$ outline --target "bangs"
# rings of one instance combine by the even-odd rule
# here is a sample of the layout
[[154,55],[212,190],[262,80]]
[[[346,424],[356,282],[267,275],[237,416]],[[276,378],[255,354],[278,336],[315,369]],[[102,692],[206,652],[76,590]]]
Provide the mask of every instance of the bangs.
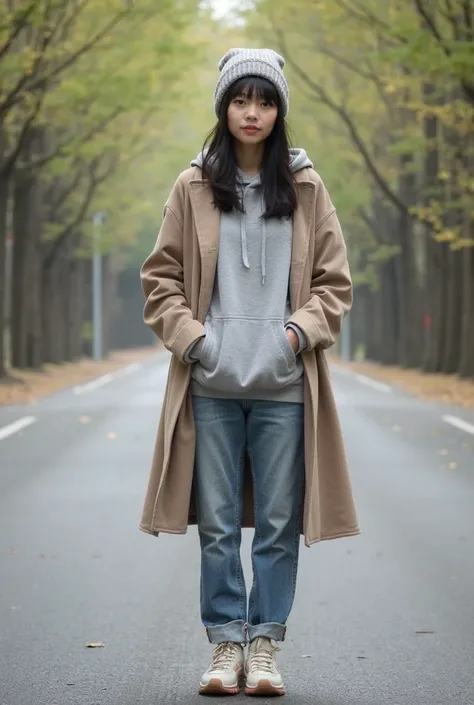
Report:
[[236,81],[229,89],[230,95],[230,101],[239,96],[241,96],[251,100],[255,97],[263,100],[271,104],[279,106],[279,95],[277,90],[273,83],[261,77],[255,76],[246,76]]

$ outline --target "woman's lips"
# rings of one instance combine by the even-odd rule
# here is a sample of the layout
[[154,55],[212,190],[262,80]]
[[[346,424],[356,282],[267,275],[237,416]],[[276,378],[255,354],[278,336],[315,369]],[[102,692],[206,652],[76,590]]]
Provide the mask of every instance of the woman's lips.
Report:
[[248,127],[244,127],[243,130],[251,134],[253,134],[259,131],[259,128],[247,126]]

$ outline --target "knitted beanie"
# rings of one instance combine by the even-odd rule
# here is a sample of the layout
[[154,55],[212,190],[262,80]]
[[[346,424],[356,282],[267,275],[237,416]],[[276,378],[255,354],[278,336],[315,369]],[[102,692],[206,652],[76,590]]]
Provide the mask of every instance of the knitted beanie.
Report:
[[271,49],[249,49],[233,48],[220,60],[218,68],[221,73],[214,94],[214,102],[215,112],[218,117],[223,98],[229,87],[238,79],[249,76],[257,76],[268,80],[276,87],[281,99],[284,117],[288,114],[289,102],[289,90],[287,82],[282,70],[285,64],[284,58]]

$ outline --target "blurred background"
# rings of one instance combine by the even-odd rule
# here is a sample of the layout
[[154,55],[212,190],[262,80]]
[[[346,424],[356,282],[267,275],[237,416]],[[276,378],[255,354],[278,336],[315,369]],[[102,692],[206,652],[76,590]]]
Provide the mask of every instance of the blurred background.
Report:
[[295,145],[305,147],[331,193],[346,234],[355,286],[355,304],[342,338],[343,358],[363,359],[436,373],[444,372],[470,379],[474,374],[474,103],[473,2],[468,1],[403,0],[254,0],[250,2],[182,0],[7,0],[0,7],[0,377],[16,369],[41,369],[44,364],[76,360],[85,355],[106,356],[110,350],[149,345],[153,340],[141,321],[143,299],[139,283],[139,267],[154,243],[165,199],[178,173],[187,167],[213,123],[212,98],[219,57],[231,46],[269,46],[284,54],[291,91],[290,123]]
[[[188,167],[214,123],[213,100],[219,58],[231,47],[268,46],[284,55],[290,88],[290,124],[293,144],[306,149],[329,191],[345,231],[355,289],[354,305],[330,362],[332,384],[345,441],[362,536],[302,550],[298,594],[286,642],[280,656],[291,705],[473,705],[474,701],[474,474],[474,0],[0,0],[0,705],[198,705],[197,683],[211,653],[199,617],[199,538],[193,526],[186,537],[146,537],[138,529],[170,359],[144,324],[139,268],[154,246],[167,196],[179,173]],[[244,573],[250,577],[250,531],[243,530]]]

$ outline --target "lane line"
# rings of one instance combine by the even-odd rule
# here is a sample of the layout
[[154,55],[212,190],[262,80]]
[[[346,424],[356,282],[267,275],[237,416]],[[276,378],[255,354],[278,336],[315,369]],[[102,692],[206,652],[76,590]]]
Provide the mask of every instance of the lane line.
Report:
[[390,386],[366,376],[361,374],[355,374],[355,378],[360,382],[365,385],[384,393],[388,393],[392,392],[392,388]]
[[467,422],[455,416],[447,415],[443,415],[442,418],[445,422],[457,428],[473,435],[474,435],[474,425]]
[[118,377],[122,377],[127,375],[136,371],[142,367],[142,363],[133,363],[121,369],[116,375]]
[[73,394],[80,395],[92,391],[112,381],[113,375],[109,373],[83,385],[79,385],[73,388]]
[[28,417],[23,417],[7,425],[0,429],[0,440],[3,440],[8,437],[26,428],[32,424],[36,421],[36,417],[30,416],[26,416]]
[[345,376],[353,376],[353,372],[343,367],[341,367],[334,363],[330,363],[330,368],[331,368],[338,374]]

